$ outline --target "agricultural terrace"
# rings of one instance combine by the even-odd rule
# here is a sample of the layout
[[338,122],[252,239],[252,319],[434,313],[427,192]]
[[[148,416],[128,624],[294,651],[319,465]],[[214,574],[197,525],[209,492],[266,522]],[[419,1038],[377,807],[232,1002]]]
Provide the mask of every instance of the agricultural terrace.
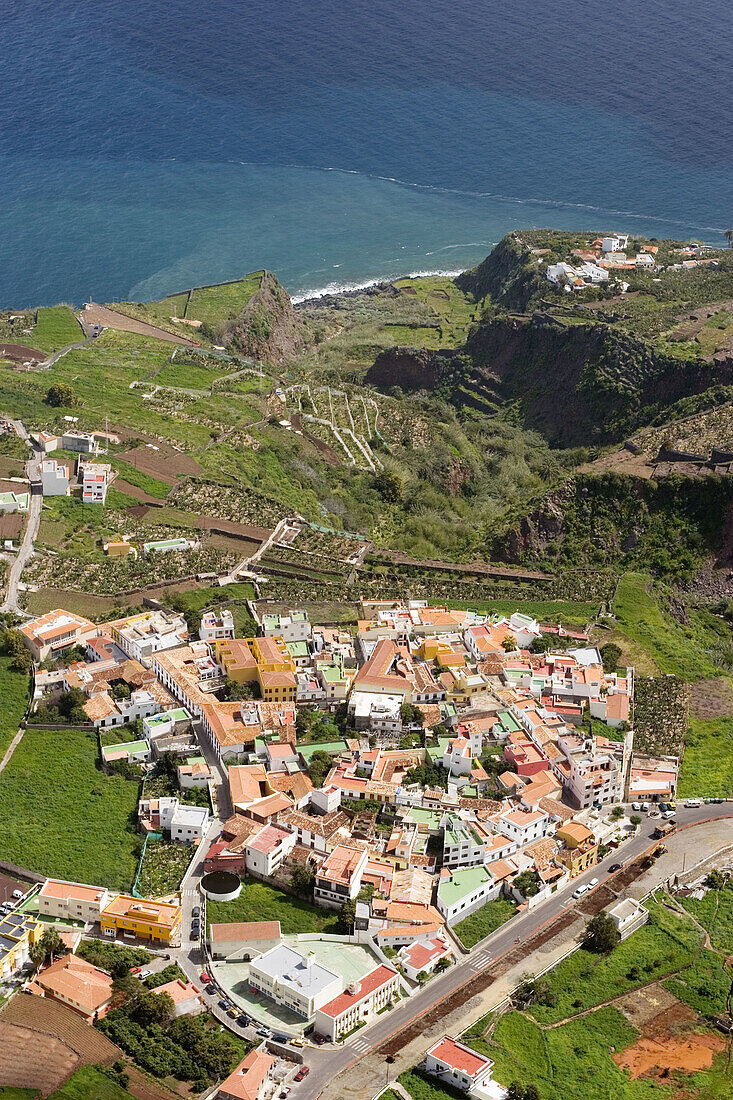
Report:
[[287,935],[308,932],[338,933],[342,931],[337,914],[284,893],[269,885],[245,879],[239,898],[229,902],[208,901],[206,909],[208,923],[223,923],[280,920],[282,933]]
[[128,890],[134,878],[137,860],[136,810],[139,784],[116,775],[107,776],[100,770],[97,733],[71,729],[52,731],[36,731],[29,729],[25,733],[6,768],[0,775],[0,849],[5,859],[40,873],[65,879],[107,886],[113,889]]
[[51,307],[40,307],[37,312],[37,321],[30,339],[34,347],[51,352],[56,351],[71,344],[79,342],[85,339],[85,334],[71,307],[67,305],[59,305]]
[[[662,1085],[670,1100],[694,1097],[706,1100],[725,1100],[733,1089],[733,1068],[725,1057],[725,1040],[702,1019],[723,1011],[730,983],[722,952],[704,949],[702,933],[671,898],[650,903],[650,922],[607,955],[598,957],[581,948],[535,984],[536,1001],[525,1011],[511,1011],[497,1019],[492,1013],[470,1029],[463,1039],[495,1062],[494,1076],[497,1081],[536,1085],[543,1100],[653,1100]],[[705,915],[710,916],[715,902],[704,899]]]

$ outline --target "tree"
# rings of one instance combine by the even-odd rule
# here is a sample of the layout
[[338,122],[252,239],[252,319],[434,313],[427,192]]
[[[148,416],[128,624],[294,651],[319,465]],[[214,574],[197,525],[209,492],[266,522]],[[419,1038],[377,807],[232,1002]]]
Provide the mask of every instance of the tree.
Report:
[[224,685],[219,693],[221,701],[242,701],[259,698],[261,694],[259,686],[256,681],[250,681],[240,682],[227,677]]
[[173,1014],[174,1006],[172,999],[168,993],[155,993],[151,991],[143,990],[133,996],[125,1007],[130,1018],[136,1021],[143,1027],[149,1027],[154,1024],[164,1026],[170,1021]]
[[45,400],[50,407],[72,406],[75,402],[74,392],[68,384],[61,382],[56,382],[49,387]]
[[388,503],[397,503],[402,499],[403,489],[403,482],[401,476],[395,471],[384,468],[374,477],[374,485],[377,490],[384,501]]
[[619,646],[614,643],[608,642],[600,648],[600,652],[604,670],[608,672],[617,672],[619,661],[622,652]]
[[58,710],[60,715],[68,722],[87,722],[87,717],[83,709],[87,701],[87,697],[81,689],[73,687],[60,695],[58,702]]
[[302,894],[309,893],[315,877],[312,869],[304,864],[299,863],[294,866],[291,876],[291,880],[293,887],[297,892]]
[[726,879],[722,872],[716,868],[709,872],[704,881],[705,886],[709,888],[709,889],[720,890],[725,886]]
[[308,764],[308,769],[310,777],[314,787],[322,787],[325,779],[331,769],[333,762],[331,755],[327,752],[322,750],[316,750],[312,755]]
[[350,931],[353,931],[356,917],[356,900],[347,897],[342,906],[340,913],[340,923]]
[[516,876],[511,884],[521,893],[523,897],[528,898],[535,896],[539,891],[539,877],[535,871],[527,870]]
[[516,1082],[511,1082],[507,1090],[506,1100],[540,1100],[540,1095],[536,1086],[532,1084],[528,1085],[522,1085]]
[[33,661],[30,651],[25,646],[22,635],[19,630],[12,628],[3,630],[0,647],[5,654],[11,658],[11,668],[17,671],[30,671]]
[[585,949],[598,954],[604,954],[609,952],[617,946],[621,939],[620,932],[611,918],[605,912],[600,912],[589,921],[583,935],[582,945]]
[[425,984],[428,980],[430,976],[428,972],[422,969],[416,976],[419,983],[421,985]]
[[725,236],[728,241],[730,249],[733,249],[733,229],[725,229]]
[[46,929],[39,940],[30,950],[31,957],[34,963],[38,966],[42,965],[48,958],[52,964],[55,958],[66,952],[65,948],[59,934],[53,927]]
[[624,815],[624,808],[620,805],[615,805],[611,811],[610,816],[611,820],[616,821],[620,820]]
[[447,970],[451,964],[451,960],[447,957],[443,957],[437,962],[436,966],[436,970],[441,972]]
[[403,724],[410,725],[414,724],[422,727],[424,723],[424,715],[421,709],[413,704],[403,703],[400,707],[400,716]]
[[637,827],[641,824],[642,818],[637,814],[635,814],[630,817],[630,822],[633,826]]
[[517,644],[515,638],[507,633],[502,641],[502,647],[506,653],[513,652],[517,648]]

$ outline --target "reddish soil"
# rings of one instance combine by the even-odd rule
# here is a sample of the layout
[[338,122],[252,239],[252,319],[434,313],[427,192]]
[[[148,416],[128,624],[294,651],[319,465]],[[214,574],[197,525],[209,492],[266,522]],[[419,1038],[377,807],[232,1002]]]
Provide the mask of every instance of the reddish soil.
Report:
[[150,510],[150,507],[146,505],[139,505],[127,509],[126,514],[141,519],[145,517]]
[[0,539],[13,539],[19,537],[23,527],[24,518],[23,514],[17,513],[5,513],[0,516]]
[[0,343],[0,359],[7,359],[15,362],[24,363],[32,360],[37,363],[43,362],[48,357],[48,353],[22,345],[7,343]]
[[135,499],[150,505],[161,505],[161,499],[154,497],[123,479],[118,477],[114,480],[112,484],[115,489]]
[[143,472],[158,479],[174,485],[184,476],[200,476],[205,473],[198,463],[188,455],[165,445],[155,442],[156,450],[143,445],[121,453],[119,457]]
[[[76,1070],[80,1063],[78,1055],[68,1046],[60,1040],[28,1028],[6,1023],[0,1020],[0,1086],[14,1086],[18,1088],[38,1089],[44,1097],[56,1090]],[[41,999],[33,996],[33,1002]]]
[[95,303],[86,303],[82,316],[83,323],[89,327],[95,325],[120,331],[125,331],[142,335],[169,342],[190,346],[200,346],[199,342],[175,334],[150,323],[138,320],[118,311],[109,309]]
[[628,1070],[632,1079],[642,1076],[663,1076],[665,1071],[676,1070],[688,1073],[709,1069],[712,1065],[714,1055],[725,1049],[725,1042],[722,1036],[709,1032],[686,1032],[676,1035],[669,1034],[661,1038],[642,1037],[632,1046],[612,1056],[615,1062],[621,1067]]
[[125,1066],[125,1071],[129,1076],[128,1091],[139,1100],[172,1100],[177,1095],[160,1083],[146,1076],[141,1070],[128,1061]]
[[717,679],[695,682],[690,685],[690,706],[692,716],[696,718],[710,719],[733,715],[733,688],[728,680],[722,677]]
[[591,462],[583,464],[577,468],[579,473],[589,473],[594,474],[612,472],[625,474],[645,479],[650,479],[656,474],[653,466],[649,465],[648,456],[643,454],[636,455],[624,448],[602,456]]
[[272,529],[264,528],[228,520],[209,515],[203,515],[198,518],[196,526],[204,530],[208,530],[218,534],[227,535],[253,541],[259,543],[267,539],[272,534]]
[[91,1064],[111,1064],[122,1055],[120,1049],[99,1031],[89,1025],[73,1010],[56,1002],[36,996],[18,994],[5,1006],[0,1017],[0,1023],[12,1024],[44,1033],[47,1038],[59,1039],[78,1054],[83,1062]]
[[310,433],[304,426],[300,414],[294,414],[291,419],[294,428],[301,432],[306,439],[313,445],[330,464],[335,465],[340,465],[341,460],[335,450],[322,440]]

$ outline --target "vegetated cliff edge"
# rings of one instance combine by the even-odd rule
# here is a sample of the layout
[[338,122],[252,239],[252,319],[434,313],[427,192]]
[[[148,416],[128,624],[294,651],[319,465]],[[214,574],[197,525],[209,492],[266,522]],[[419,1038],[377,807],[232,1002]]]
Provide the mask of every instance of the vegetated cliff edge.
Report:
[[276,365],[287,362],[304,343],[304,332],[303,323],[296,313],[287,293],[272,273],[265,271],[258,289],[238,316],[216,327],[214,331],[215,341],[246,356]]

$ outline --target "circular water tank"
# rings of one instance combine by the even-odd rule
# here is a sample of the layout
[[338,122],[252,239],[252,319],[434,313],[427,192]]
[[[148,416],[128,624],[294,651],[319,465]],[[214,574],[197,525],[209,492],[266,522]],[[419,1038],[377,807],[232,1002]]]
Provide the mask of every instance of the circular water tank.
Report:
[[217,871],[204,875],[200,884],[202,893],[211,900],[220,901],[227,901],[232,900],[239,896],[242,886],[239,876],[231,872]]

